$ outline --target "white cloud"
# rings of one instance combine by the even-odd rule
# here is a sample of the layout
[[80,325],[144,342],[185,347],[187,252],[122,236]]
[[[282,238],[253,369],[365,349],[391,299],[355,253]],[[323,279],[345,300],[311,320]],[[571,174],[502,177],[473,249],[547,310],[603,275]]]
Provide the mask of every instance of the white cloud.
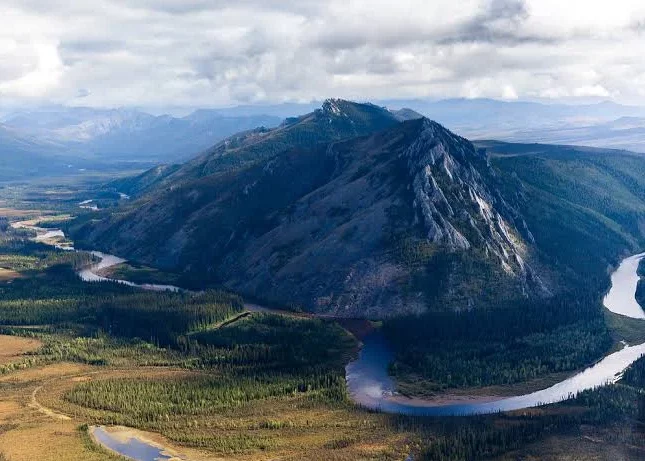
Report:
[[640,1],[618,0],[609,3],[574,0],[465,0],[460,2],[415,0],[284,0],[280,2],[205,0],[87,0],[79,3],[62,0],[4,0],[0,6],[3,26],[0,30],[0,94],[4,103],[25,104],[36,101],[103,106],[210,106],[261,101],[309,100],[332,96],[365,99],[404,97],[489,97],[510,99],[588,97],[613,98],[622,102],[645,103],[645,63],[640,56],[645,40],[645,10]]
[[574,89],[573,94],[574,96],[579,97],[595,96],[600,97],[609,97],[610,95],[609,91],[602,86],[603,85],[596,85],[579,87]]
[[46,96],[48,92],[57,87],[64,72],[64,67],[55,44],[34,44],[30,47],[18,47],[5,49],[4,59],[8,53],[12,59],[17,57],[17,53],[10,53],[20,49],[24,52],[26,51],[33,62],[25,63],[23,72],[18,75],[5,74],[6,78],[0,81],[0,95],[10,98],[36,98]]

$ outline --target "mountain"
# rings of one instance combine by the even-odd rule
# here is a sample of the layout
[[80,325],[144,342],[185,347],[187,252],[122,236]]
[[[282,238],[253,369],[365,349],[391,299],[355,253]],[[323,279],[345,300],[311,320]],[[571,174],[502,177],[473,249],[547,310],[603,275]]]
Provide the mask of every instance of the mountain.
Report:
[[27,177],[48,175],[63,172],[70,169],[70,158],[48,156],[56,147],[22,135],[8,127],[0,124],[0,180],[8,180],[23,179]]
[[[201,109],[183,117],[164,115],[157,116],[133,109],[101,109],[57,106],[28,111],[20,111],[3,116],[0,121],[12,136],[22,140],[23,147],[29,145],[28,153],[35,155],[54,155],[68,158],[73,163],[80,159],[103,163],[109,161],[158,163],[172,163],[183,162],[234,134],[249,131],[243,138],[256,137],[278,126],[286,119],[288,124],[298,120],[302,113],[315,113],[316,103],[243,106],[215,109]],[[536,141],[560,144],[571,144],[645,151],[642,139],[645,109],[606,102],[597,104],[575,105],[499,101],[487,99],[451,99],[438,101],[416,100],[392,100],[379,102],[378,105],[398,109],[391,111],[399,121],[426,116],[467,137],[474,139],[495,139],[518,142]]]
[[4,118],[4,124],[18,134],[36,139],[51,146],[50,150],[58,154],[74,155],[81,158],[151,161],[173,161],[184,160],[233,133],[262,126],[274,126],[282,122],[280,118],[262,115],[236,116],[223,115],[215,111],[200,110],[182,118],[176,118],[168,115],[154,116],[140,111],[123,109],[101,110],[86,108],[74,108],[56,107],[35,111],[14,113]]
[[567,293],[575,297],[590,287],[601,292],[607,281],[606,273],[622,254],[637,251],[645,241],[645,155],[598,148],[478,141],[475,146],[437,123],[405,111],[413,119],[399,122],[400,114],[375,105],[329,99],[319,110],[287,121],[275,129],[252,130],[230,137],[183,165],[163,168],[129,180],[140,192],[139,199],[119,208],[80,218],[69,229],[79,244],[103,249],[151,265],[182,273],[196,285],[215,283],[263,301],[337,315],[381,317],[428,310],[488,308],[504,303],[522,305],[520,301]]
[[[306,309],[348,316],[386,316],[425,309],[428,304],[439,299],[456,308],[466,308],[473,302],[474,290],[491,299],[501,294],[546,295],[547,290],[531,267],[528,246],[533,238],[521,218],[499,193],[496,175],[484,153],[436,123],[424,118],[398,122],[399,115],[377,106],[329,99],[317,111],[285,122],[277,129],[246,132],[228,139],[170,174],[130,207],[90,218],[80,218],[70,229],[79,245],[92,245],[146,263],[187,273],[194,282],[216,282],[252,297],[280,304],[294,304]],[[442,282],[450,283],[449,295],[443,289]],[[462,277],[467,270],[473,273],[471,278]]]
[[[216,144],[180,167],[163,168],[163,175],[158,172],[145,173],[138,178],[133,178],[126,186],[133,196],[164,185],[170,187],[216,173],[238,169],[270,157],[291,148],[310,148],[322,143],[364,135],[392,126],[402,120],[420,118],[419,114],[407,110],[393,112],[375,105],[351,103],[341,100],[330,99],[325,102],[322,107],[308,114],[285,119],[278,127],[271,129],[262,127],[238,133]],[[109,185],[113,188],[120,185]]]
[[[539,142],[551,144],[570,144],[631,150],[645,153],[645,148],[642,142],[642,120],[645,116],[645,108],[623,105],[607,101],[593,104],[563,104],[517,101],[504,101],[479,98],[469,99],[461,98],[440,100],[408,99],[397,99],[377,101],[378,105],[394,108],[405,108],[432,119],[470,139],[494,139],[516,142]],[[313,110],[314,103],[246,106],[216,110],[221,114],[251,115],[266,114],[288,117]],[[625,121],[630,119],[633,126],[626,125]]]

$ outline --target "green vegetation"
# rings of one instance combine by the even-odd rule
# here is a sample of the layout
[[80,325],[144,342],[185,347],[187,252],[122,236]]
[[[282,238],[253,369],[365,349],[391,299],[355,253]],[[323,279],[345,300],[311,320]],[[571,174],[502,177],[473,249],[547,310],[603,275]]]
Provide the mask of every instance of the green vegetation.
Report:
[[[405,235],[396,236],[398,260],[412,269],[415,275],[406,289],[412,293],[421,287],[429,304],[429,314],[386,321],[385,330],[397,353],[391,371],[399,382],[401,391],[410,394],[432,394],[447,388],[516,384],[553,373],[570,372],[592,363],[622,340],[634,345],[645,341],[645,330],[639,322],[605,313],[599,301],[608,288],[610,269],[618,263],[621,256],[635,252],[645,244],[645,237],[639,224],[645,216],[645,161],[639,156],[554,146],[488,143],[489,152],[496,154],[491,160],[498,173],[497,186],[535,239],[535,254],[530,263],[550,285],[553,296],[542,300],[521,297],[526,287],[500,284],[504,277],[484,256],[472,250],[466,255],[445,254]],[[637,297],[645,302],[645,284],[640,282]],[[449,291],[453,302],[447,303],[442,294]]]
[[181,274],[161,271],[151,267],[133,263],[123,263],[112,267],[100,274],[106,277],[119,280],[127,280],[139,284],[151,283],[165,285],[170,285],[179,286],[183,282]]
[[573,371],[587,365],[611,349],[613,341],[605,324],[600,305],[584,298],[567,302],[560,300],[527,302],[519,308],[516,304],[487,311],[430,313],[419,316],[403,317],[387,321],[383,329],[395,347],[396,359],[390,369],[400,384],[400,390],[405,393],[418,394],[432,393],[449,388],[515,384],[559,372]]
[[[119,424],[155,431],[180,445],[200,448],[222,456],[320,458],[337,459],[399,459],[411,452],[419,459],[456,460],[493,458],[549,436],[581,437],[583,429],[612,433],[609,444],[643,446],[637,430],[645,423],[645,359],[636,362],[617,385],[581,394],[577,399],[542,409],[472,418],[415,418],[367,412],[352,405],[345,388],[344,365],[357,350],[357,341],[334,321],[245,313],[240,298],[220,291],[197,293],[146,293],[116,284],[84,284],[73,273],[92,259],[88,254],[56,251],[28,240],[28,233],[11,231],[6,220],[0,220],[0,266],[25,276],[0,285],[0,332],[33,336],[45,343],[39,350],[1,368],[0,374],[63,361],[92,370],[85,380],[46,383],[41,394],[53,408],[92,424]],[[391,370],[404,393],[422,395],[455,388],[515,385],[554,374],[572,372],[596,360],[623,339],[633,344],[645,340],[643,324],[606,313],[598,302],[608,285],[608,271],[624,253],[635,251],[644,240],[636,223],[645,214],[642,160],[629,157],[617,160],[559,151],[555,153],[494,158],[506,196],[535,236],[537,253],[532,263],[554,284],[554,297],[543,299],[519,296],[521,284],[505,288],[483,253],[471,252],[468,256],[445,253],[399,223],[389,235],[392,260],[411,271],[412,277],[401,284],[415,296],[420,287],[431,308],[426,314],[388,320],[383,327],[397,354]],[[293,170],[286,169],[249,195],[228,195],[230,182],[203,187],[188,201],[189,188],[174,191],[171,199],[181,203],[173,212],[191,214],[217,197],[231,213],[218,221],[223,231],[214,236],[209,226],[197,226],[197,241],[214,240],[212,248],[236,247],[275,228],[275,216],[265,210],[283,210],[311,188],[334,164],[318,160],[326,157],[293,152]],[[277,246],[265,268],[275,276],[301,251],[302,240],[286,239]],[[116,277],[175,284],[181,279],[143,266],[131,265],[114,268]],[[295,190],[277,190],[275,186],[296,171],[300,161],[312,167],[311,177],[294,179]],[[183,256],[202,268],[221,255],[195,247]],[[337,204],[321,210],[326,219],[343,223],[353,215],[351,208]],[[441,296],[451,276],[458,305],[443,305]],[[351,224],[341,234],[348,249],[364,230]],[[204,166],[217,172],[230,166],[224,161]],[[178,225],[171,216],[164,231],[174,235]],[[356,170],[350,174],[357,182],[370,173]],[[280,216],[297,217],[297,207]],[[258,153],[248,147],[249,159]],[[304,144],[311,133],[304,131]]]

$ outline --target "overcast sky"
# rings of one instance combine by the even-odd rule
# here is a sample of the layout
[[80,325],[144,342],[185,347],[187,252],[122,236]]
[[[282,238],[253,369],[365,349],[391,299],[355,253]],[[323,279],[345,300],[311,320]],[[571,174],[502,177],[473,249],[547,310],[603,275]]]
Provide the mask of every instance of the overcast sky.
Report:
[[2,0],[0,7],[0,107],[58,103],[89,106],[190,107],[220,106],[249,103],[317,100],[332,96],[358,99],[484,97],[503,99],[558,99],[595,97],[645,105],[645,9],[642,0],[395,0],[235,0]]

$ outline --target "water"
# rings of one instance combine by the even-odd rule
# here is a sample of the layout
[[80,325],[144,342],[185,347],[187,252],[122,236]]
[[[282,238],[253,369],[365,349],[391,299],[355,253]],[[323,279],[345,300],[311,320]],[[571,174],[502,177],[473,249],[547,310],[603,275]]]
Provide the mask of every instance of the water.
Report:
[[44,233],[42,233],[37,235],[34,239],[35,241],[39,242],[43,242],[49,239],[56,238],[64,238],[65,236],[64,232],[60,230],[56,229],[52,230],[42,229],[38,229]]
[[142,440],[131,434],[129,430],[125,428],[121,430],[113,428],[109,432],[103,425],[90,428],[92,434],[97,442],[103,446],[126,457],[136,461],[155,461],[180,460],[184,459],[168,453],[163,447],[157,446],[153,443]]
[[149,284],[139,284],[125,280],[114,279],[98,275],[100,271],[126,262],[125,259],[115,256],[96,251],[91,254],[100,259],[99,262],[89,267],[78,272],[79,277],[86,282],[113,282],[150,291],[167,291],[178,292],[182,290],[181,288],[173,285]]
[[[572,398],[580,392],[616,382],[630,365],[645,354],[645,344],[624,347],[621,351],[610,354],[594,365],[575,375],[549,388],[519,396],[474,402],[444,403],[420,399],[408,399],[395,393],[396,385],[388,374],[388,366],[394,357],[383,335],[377,331],[365,338],[359,358],[346,366],[346,377],[348,390],[353,400],[364,407],[389,413],[412,415],[439,416],[473,415],[518,410],[558,402]],[[637,271],[639,260],[645,257],[645,253],[625,258],[611,278],[612,286],[604,301],[605,307],[613,312],[636,318],[645,318],[643,310],[634,298],[638,279]]]
[[[139,284],[125,280],[114,279],[98,275],[99,271],[127,262],[127,260],[116,256],[107,254],[97,251],[92,251],[91,254],[98,258],[99,262],[78,272],[79,277],[86,282],[110,282],[117,283],[150,291],[168,291],[177,292],[184,291],[179,287],[171,285],[153,284],[151,283]],[[42,243],[51,245],[58,249],[69,251],[75,251],[74,247],[70,244],[52,244],[50,239],[55,238],[65,239],[65,235],[63,231],[59,229],[47,229],[23,223],[15,223],[13,226],[17,228],[29,229],[35,231],[38,235],[32,240]]]
[[60,244],[56,243],[51,243],[51,239],[59,240],[65,240],[65,235],[63,231],[59,229],[55,229],[43,228],[22,223],[14,223],[12,227],[19,229],[28,229],[36,232],[37,236],[32,239],[36,242],[47,244],[61,250],[70,251],[74,250],[73,246],[69,243],[64,243]]
[[588,390],[616,382],[628,366],[645,354],[645,344],[631,347],[627,346],[621,350],[609,355],[593,366],[572,377],[546,389],[528,394],[485,402],[441,404],[421,399],[409,399],[395,394],[395,384],[387,372],[387,366],[392,358],[392,354],[382,334],[375,332],[365,339],[359,359],[346,366],[346,375],[348,390],[354,401],[364,407],[389,413],[422,416],[449,416],[486,414],[523,409],[567,400],[583,390]]
[[606,308],[617,314],[640,319],[645,319],[645,313],[636,300],[634,295],[640,278],[637,273],[638,266],[641,260],[645,257],[645,253],[641,253],[627,258],[622,261],[618,268],[611,276],[612,287],[605,297],[603,301]]
[[85,200],[79,203],[79,208],[93,211],[97,211],[99,210],[98,206],[93,203],[95,201],[92,199],[88,199],[90,200]]

